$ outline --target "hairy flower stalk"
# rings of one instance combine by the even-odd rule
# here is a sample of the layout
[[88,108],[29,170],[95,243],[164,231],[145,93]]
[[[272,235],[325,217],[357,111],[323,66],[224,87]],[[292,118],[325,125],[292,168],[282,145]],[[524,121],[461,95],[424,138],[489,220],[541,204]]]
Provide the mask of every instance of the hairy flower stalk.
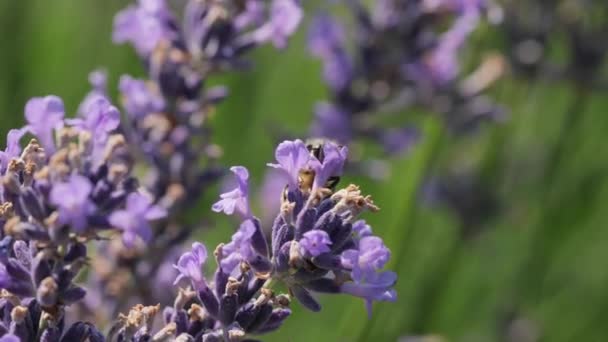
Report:
[[[483,91],[501,75],[503,67],[500,57],[493,57],[486,60],[472,74],[464,75],[460,70],[460,51],[480,20],[486,6],[485,1],[475,0],[454,1],[450,0],[431,1],[421,0],[377,0],[370,11],[357,0],[349,3],[355,22],[355,34],[349,37],[338,21],[326,13],[319,14],[312,23],[309,34],[309,49],[312,55],[320,59],[323,65],[323,76],[328,86],[330,101],[317,103],[311,134],[315,136],[330,138],[345,144],[353,140],[362,138],[378,142],[388,154],[399,153],[416,141],[418,134],[417,130],[408,124],[405,116],[401,115],[405,110],[421,109],[439,114],[453,131],[468,130],[482,120],[498,118],[500,110],[483,95]],[[393,122],[390,128],[384,125],[387,121]],[[442,29],[448,22],[448,30]],[[397,122],[389,116],[397,116]]]
[[[91,299],[90,307],[98,307],[100,303],[114,303],[112,311],[122,310],[137,297],[144,303],[165,302],[171,299],[170,280],[171,265],[178,256],[178,248],[198,226],[187,220],[192,207],[198,203],[205,189],[220,178],[224,172],[217,164],[217,159],[221,154],[220,148],[212,143],[208,121],[216,106],[228,95],[224,87],[205,87],[206,79],[212,75],[248,66],[247,54],[262,44],[271,43],[278,48],[285,47],[288,39],[296,30],[302,17],[302,11],[297,0],[187,1],[180,21],[164,0],[140,0],[121,11],[115,18],[113,40],[117,43],[130,43],[144,62],[148,73],[147,79],[138,79],[128,75],[121,76],[119,87],[126,116],[124,129],[128,143],[142,159],[145,172],[143,184],[152,195],[152,202],[167,210],[169,216],[163,221],[151,226],[150,243],[127,246],[111,242],[100,248],[106,259],[93,263],[96,270],[92,275],[91,284],[100,284],[98,294]],[[139,226],[135,218],[145,213],[133,207],[121,215],[133,217],[128,225]]]
[[[4,341],[18,340],[25,341],[71,341],[78,340],[103,341],[103,336],[89,323],[77,322],[68,326],[66,322],[65,307],[83,300],[86,291],[74,282],[81,269],[88,264],[87,242],[97,240],[116,232],[121,233],[124,243],[149,239],[148,221],[162,218],[166,213],[163,209],[152,204],[144,192],[139,191],[137,182],[131,174],[132,164],[128,156],[125,137],[117,131],[120,118],[118,110],[103,96],[89,96],[83,103],[76,119],[66,119],[62,100],[54,95],[30,99],[25,108],[26,127],[8,132],[7,147],[0,155],[0,223],[3,228],[0,233],[0,335]],[[146,208],[146,214],[140,218],[141,225],[128,227],[120,216],[134,202]],[[26,139],[30,142],[22,148],[21,141]]]

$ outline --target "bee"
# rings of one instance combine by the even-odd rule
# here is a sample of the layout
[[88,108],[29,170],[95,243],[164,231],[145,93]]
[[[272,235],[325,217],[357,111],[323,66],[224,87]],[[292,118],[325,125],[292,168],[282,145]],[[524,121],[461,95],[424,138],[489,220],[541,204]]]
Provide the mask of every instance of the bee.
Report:
[[[306,146],[310,154],[322,163],[323,163],[325,157],[323,147],[327,142],[336,143],[325,139],[313,138],[314,139],[309,139],[305,142]],[[310,190],[313,184],[315,176],[315,172],[312,170],[303,170],[300,172],[301,188],[303,189]],[[324,188],[328,188],[333,192],[338,184],[340,180],[340,176],[334,175],[329,178],[325,183]]]

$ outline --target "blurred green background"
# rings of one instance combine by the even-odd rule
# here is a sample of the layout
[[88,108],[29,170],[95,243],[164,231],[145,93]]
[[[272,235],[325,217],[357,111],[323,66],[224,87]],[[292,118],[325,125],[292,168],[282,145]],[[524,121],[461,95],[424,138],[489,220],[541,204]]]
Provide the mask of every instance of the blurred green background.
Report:
[[[608,341],[606,322],[608,315],[608,178],[608,151],[605,140],[608,129],[608,97],[601,91],[582,91],[571,83],[531,81],[508,75],[491,90],[494,98],[508,108],[509,116],[503,123],[485,126],[476,136],[460,138],[450,137],[432,116],[422,121],[423,139],[408,154],[392,162],[390,178],[381,182],[350,176],[344,180],[360,183],[382,209],[380,213],[365,215],[377,234],[381,235],[393,252],[392,268],[399,272],[398,303],[377,303],[372,320],[367,320],[362,301],[322,296],[323,311],[315,315],[294,306],[296,312],[280,332],[267,337],[270,341],[396,341],[403,336],[436,334],[452,341]],[[129,2],[122,0],[0,0],[0,109],[0,134],[3,138],[10,128],[21,124],[24,104],[32,96],[55,94],[61,96],[73,113],[88,88],[87,73],[102,66],[109,71],[111,90],[115,97],[118,76],[124,73],[144,76],[142,67],[130,47],[111,45],[112,16]],[[210,82],[229,84],[231,95],[213,118],[216,142],[225,150],[224,165],[242,164],[250,169],[254,183],[261,184],[266,162],[273,160],[273,140],[267,128],[278,124],[289,132],[306,134],[314,102],[327,96],[320,77],[320,65],[306,53],[303,28],[288,50],[279,53],[267,47],[254,54],[256,68],[250,72],[228,75]],[[460,168],[474,171],[482,185],[498,196],[500,211],[483,222],[475,236],[463,239],[461,222],[447,207],[423,205],[420,200],[420,186],[430,173]],[[201,234],[201,239],[211,246],[231,235],[235,223],[211,213],[206,202],[201,212],[219,221],[212,232]],[[487,27],[474,37],[473,46],[480,51],[502,47],[498,34]],[[218,194],[213,190],[208,202]]]

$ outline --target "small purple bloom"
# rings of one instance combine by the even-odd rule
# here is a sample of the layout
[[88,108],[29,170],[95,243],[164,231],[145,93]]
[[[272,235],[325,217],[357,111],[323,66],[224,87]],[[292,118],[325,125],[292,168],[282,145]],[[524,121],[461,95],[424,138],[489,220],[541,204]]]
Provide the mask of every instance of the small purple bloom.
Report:
[[363,282],[350,282],[344,283],[341,287],[341,292],[365,299],[366,308],[368,312],[368,316],[371,317],[372,311],[372,305],[373,301],[387,301],[394,302],[397,298],[396,291],[391,288],[395,285],[397,278],[397,274],[390,271],[370,274]]
[[343,252],[342,255],[342,264],[347,268],[352,270],[351,274],[354,281],[357,282],[361,281],[372,274],[374,274],[386,264],[390,258],[390,252],[383,242],[381,238],[374,236],[368,236],[362,238],[359,242],[359,250],[350,249]]
[[202,271],[202,267],[206,261],[208,253],[204,245],[200,243],[196,242],[192,244],[192,250],[181,255],[177,263],[174,268],[178,270],[179,274],[175,280],[174,285],[184,278],[190,279],[194,288],[199,290],[206,285],[206,282]]
[[269,21],[255,32],[255,39],[260,42],[272,41],[276,48],[283,48],[286,46],[288,37],[294,33],[303,17],[303,12],[301,6],[294,0],[273,0],[270,7],[271,16]]
[[330,252],[330,246],[332,242],[329,236],[326,231],[320,230],[312,230],[303,234],[303,236],[299,243],[305,255],[308,255],[314,257],[324,253]]
[[342,27],[327,14],[321,14],[316,17],[310,27],[308,42],[309,49],[312,54],[323,61],[323,71],[324,79],[334,91],[340,91],[346,87],[351,80],[353,67],[350,58],[344,48],[344,35]]
[[352,226],[352,230],[355,235],[355,237],[359,240],[365,237],[370,236],[372,235],[372,231],[371,227],[367,224],[365,220],[359,220],[354,222]]
[[59,222],[65,225],[69,225],[78,232],[81,232],[87,228],[87,222],[88,216],[95,208],[89,197],[92,190],[92,185],[89,179],[83,176],[74,174],[64,183],[59,183],[53,186],[50,195],[50,202],[58,208]]
[[146,57],[154,50],[160,41],[165,40],[171,40],[175,37],[175,33],[168,24],[171,19],[169,11],[164,0],[139,0],[138,5],[134,6],[130,6],[117,14],[114,23],[113,41],[116,43],[130,42],[141,56]]
[[396,293],[392,288],[396,282],[397,276],[394,272],[378,272],[388,261],[390,257],[390,252],[379,237],[373,236],[367,236],[362,238],[359,242],[358,250],[351,249],[343,252],[341,257],[343,266],[347,269],[351,269],[351,277],[353,281],[343,284],[341,288],[342,292],[346,293],[366,299],[366,305],[369,315],[371,315],[371,307],[372,301],[392,301],[396,300]]
[[21,341],[20,338],[13,334],[7,334],[0,337],[0,342],[19,342]]
[[116,211],[110,215],[109,220],[110,224],[114,227],[123,230],[123,243],[128,247],[132,247],[139,236],[144,242],[149,242],[152,237],[152,233],[149,221],[161,219],[167,215],[166,210],[158,205],[153,204],[149,197],[139,193],[132,193],[127,198],[126,209]]
[[125,108],[128,114],[135,119],[150,113],[160,112],[164,110],[165,106],[165,99],[157,92],[153,92],[146,84],[143,80],[135,79],[128,75],[123,75],[120,79],[119,87],[122,94]]
[[98,96],[91,101],[83,114],[84,118],[80,118],[69,120],[69,123],[87,130],[91,132],[96,142],[105,142],[109,134],[118,128],[120,124],[120,114],[117,108],[112,105],[106,97]]
[[223,212],[228,215],[232,215],[235,211],[245,219],[253,217],[249,206],[248,193],[248,182],[249,174],[247,169],[242,166],[235,166],[230,169],[236,176],[239,185],[233,190],[220,195],[221,199],[212,206],[212,210],[216,212]]
[[62,127],[65,111],[63,102],[59,97],[52,95],[44,97],[38,97],[30,99],[27,103],[25,109],[25,117],[28,124],[26,128],[36,136],[48,154],[55,152],[54,134],[54,130]]
[[323,145],[324,158],[322,162],[317,160],[314,161],[313,168],[315,171],[314,188],[324,187],[326,183],[332,176],[338,176],[343,173],[343,169],[348,153],[348,148],[345,146],[338,146],[336,143],[328,142]]
[[251,240],[256,230],[254,223],[250,220],[243,221],[239,228],[233,236],[231,242],[222,247],[222,259],[220,263],[222,269],[225,274],[232,274],[234,271],[242,261],[246,261],[253,257],[255,253],[251,244]]
[[95,70],[89,74],[89,82],[93,89],[86,95],[84,99],[79,106],[78,113],[80,116],[84,116],[86,114],[86,110],[88,109],[92,102],[96,101],[97,98],[101,97],[107,99],[107,73],[102,70]]
[[312,23],[311,23],[308,35],[308,48],[313,55],[320,58],[324,58],[331,55],[336,48],[342,48],[344,44],[345,40],[344,30],[342,26],[326,13],[321,13],[314,18]]
[[21,152],[20,140],[26,132],[26,129],[11,129],[7,135],[7,145],[5,150],[0,152],[0,170],[5,169],[11,159],[19,156]]
[[311,159],[310,153],[303,141],[299,140],[292,141],[285,141],[279,144],[275,152],[275,157],[278,163],[279,164],[266,164],[269,166],[274,168],[283,170],[289,178],[289,181],[292,188],[297,188],[300,171],[307,168]]

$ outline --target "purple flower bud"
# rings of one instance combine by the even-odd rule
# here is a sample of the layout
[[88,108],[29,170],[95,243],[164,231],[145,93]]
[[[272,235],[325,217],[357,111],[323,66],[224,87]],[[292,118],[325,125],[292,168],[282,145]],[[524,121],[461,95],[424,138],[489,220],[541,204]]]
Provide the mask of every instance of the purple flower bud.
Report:
[[318,256],[321,254],[329,252],[331,250],[329,246],[332,242],[327,232],[320,230],[313,230],[307,232],[303,234],[303,238],[299,242],[301,249],[302,247],[303,254],[314,257]]
[[166,210],[158,205],[153,204],[149,197],[139,193],[131,193],[127,198],[126,209],[116,211],[109,216],[109,221],[112,226],[123,230],[123,242],[128,247],[132,247],[139,236],[145,242],[149,242],[152,236],[152,233],[149,221],[157,220],[165,217],[167,214]]
[[141,56],[146,57],[154,50],[160,41],[165,40],[171,40],[175,37],[175,33],[169,25],[170,19],[170,14],[164,0],[139,0],[138,5],[130,6],[116,15],[114,23],[113,42],[120,43],[130,42]]
[[367,224],[365,220],[358,220],[353,223],[352,228],[353,233],[355,233],[355,237],[359,240],[365,237],[370,236],[372,235],[372,231],[371,227]]
[[206,261],[207,257],[207,250],[203,244],[196,242],[192,244],[192,250],[181,255],[177,263],[174,267],[179,271],[179,275],[175,280],[174,284],[177,284],[181,280],[185,278],[190,279],[194,288],[199,290],[206,286],[206,282],[202,270],[202,268]]
[[347,87],[352,77],[353,67],[351,60],[344,48],[344,35],[342,27],[327,14],[321,14],[316,17],[310,27],[308,39],[309,49],[313,55],[319,58],[323,61],[323,73],[325,80],[334,91],[340,91]]
[[232,274],[242,261],[246,261],[253,257],[255,253],[251,244],[252,236],[255,234],[256,228],[252,221],[246,219],[240,226],[236,233],[232,237],[232,241],[222,247],[222,255],[223,257],[220,263],[223,271],[227,274]]
[[95,101],[99,98],[104,98],[108,99],[107,90],[107,73],[103,70],[95,70],[89,74],[89,82],[93,88],[85,97],[79,106],[77,113],[81,116],[85,116],[87,108]]
[[113,106],[105,96],[98,96],[89,100],[87,106],[82,114],[83,118],[79,118],[70,120],[66,120],[68,123],[77,127],[90,131],[97,143],[101,144],[105,143],[109,134],[118,128],[120,124],[120,114],[117,108]]
[[273,0],[270,7],[271,15],[270,20],[264,25],[257,30],[254,34],[256,41],[263,42],[272,41],[276,48],[283,48],[286,46],[288,37],[294,33],[303,17],[303,12],[301,6],[294,0]]
[[212,205],[212,210],[216,212],[223,212],[228,215],[232,215],[235,211],[245,219],[251,218],[252,216],[249,205],[248,192],[249,194],[248,185],[249,172],[244,166],[235,166],[230,169],[236,176],[239,185],[233,190],[220,195],[221,200]]
[[163,111],[165,107],[165,101],[161,94],[150,89],[146,83],[142,80],[135,79],[128,75],[123,75],[120,79],[119,89],[123,97],[123,104],[128,114],[134,119],[140,118],[148,114]]
[[50,195],[50,202],[58,207],[59,219],[60,224],[69,225],[76,231],[81,232],[87,228],[87,217],[94,211],[95,207],[89,198],[92,188],[91,182],[86,177],[75,174],[69,178],[67,182],[55,184],[52,189]]
[[273,168],[283,170],[289,178],[290,185],[292,189],[297,187],[300,171],[308,167],[311,158],[310,154],[303,141],[299,140],[292,141],[285,141],[279,144],[275,152],[275,157],[278,163],[279,164],[274,164],[268,163],[267,165]]
[[5,150],[0,152],[0,171],[5,169],[12,158],[18,157],[21,152],[20,140],[27,131],[26,129],[10,129],[7,135],[7,146]]
[[44,97],[38,97],[30,99],[27,103],[25,109],[25,117],[28,124],[26,128],[35,135],[36,135],[42,145],[45,149],[47,153],[51,153],[55,151],[54,134],[54,130],[63,126],[63,120],[65,113],[63,101],[59,97],[52,95]]

